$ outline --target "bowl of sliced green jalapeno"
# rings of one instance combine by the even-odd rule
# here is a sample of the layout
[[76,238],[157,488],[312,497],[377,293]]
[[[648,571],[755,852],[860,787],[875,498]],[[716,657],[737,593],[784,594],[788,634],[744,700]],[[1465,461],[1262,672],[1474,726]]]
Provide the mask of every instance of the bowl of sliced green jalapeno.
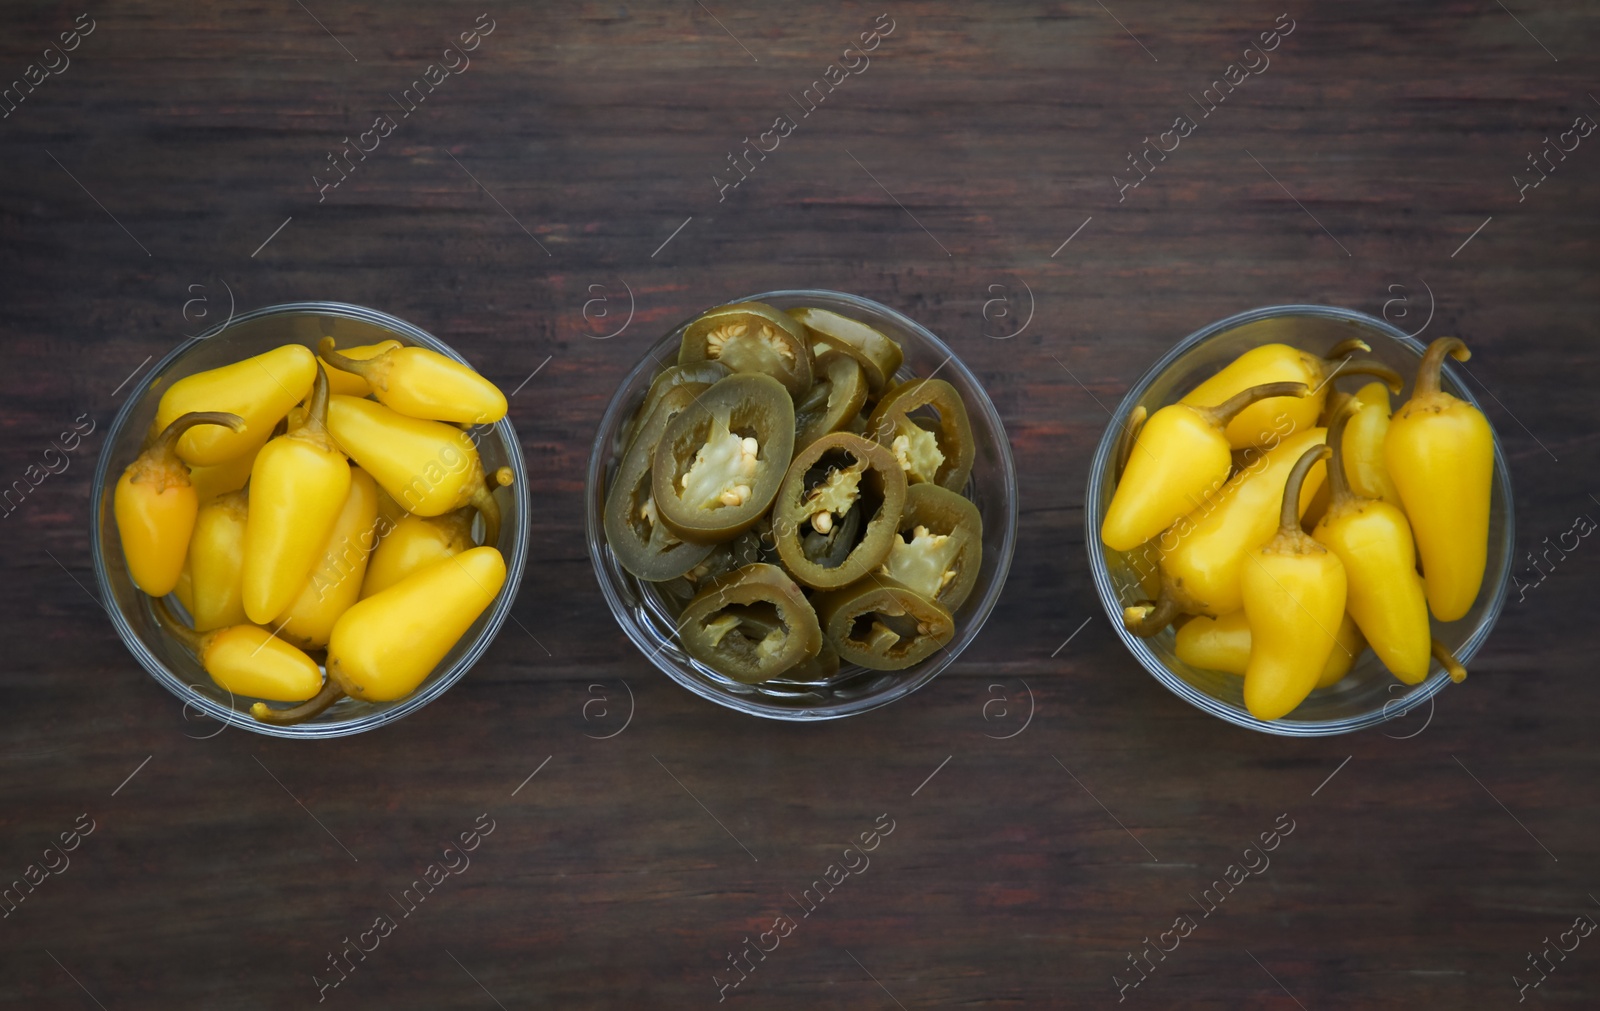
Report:
[[976,636],[997,601],[1011,560],[1017,523],[1015,469],[999,414],[975,377],[933,333],[893,309],[857,296],[832,291],[790,290],[751,295],[707,309],[667,333],[622,383],[605,412],[591,455],[586,498],[589,549],[603,593],[623,630],[655,666],[698,695],[746,713],[784,720],[834,719],[875,708],[912,692],[945,670]]

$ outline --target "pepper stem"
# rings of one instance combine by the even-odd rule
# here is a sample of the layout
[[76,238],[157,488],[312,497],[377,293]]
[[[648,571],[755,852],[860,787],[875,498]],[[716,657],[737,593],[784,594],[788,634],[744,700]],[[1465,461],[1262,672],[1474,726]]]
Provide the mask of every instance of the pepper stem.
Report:
[[1438,394],[1441,389],[1440,373],[1446,354],[1461,362],[1470,360],[1471,353],[1460,339],[1453,337],[1440,337],[1431,342],[1419,366],[1412,399]]
[[190,412],[178,417],[161,432],[143,455],[150,460],[171,461],[176,455],[176,446],[178,439],[191,428],[204,424],[224,426],[235,432],[242,431],[247,425],[240,416],[225,412]]
[[1309,449],[1297,460],[1286,481],[1280,517],[1279,535],[1303,534],[1300,527],[1298,504],[1304,480],[1314,464],[1331,455],[1332,451],[1327,445],[1319,445]]
[[1352,337],[1339,342],[1326,353],[1325,360],[1331,361],[1359,352],[1371,352],[1371,346],[1360,338]]
[[1309,390],[1305,384],[1296,382],[1273,382],[1259,385],[1243,390],[1216,406],[1195,408],[1199,412],[1218,428],[1225,427],[1237,415],[1246,408],[1261,400],[1288,396],[1305,397]]
[[1433,656],[1438,659],[1450,676],[1453,682],[1460,683],[1467,677],[1467,671],[1446,646],[1438,638],[1432,638],[1431,643],[1431,651]]
[[1324,382],[1330,382],[1335,378],[1343,376],[1366,375],[1381,379],[1389,389],[1391,393],[1398,394],[1403,387],[1403,377],[1395,370],[1384,363],[1371,359],[1342,363],[1329,373]]
[[[501,515],[497,500],[493,497],[492,488],[489,482],[479,484],[468,504],[478,511],[484,522],[484,537],[482,543],[486,545],[498,545]],[[491,475],[491,479],[497,475]]]
[[1123,615],[1124,626],[1131,633],[1142,638],[1149,638],[1159,633],[1181,614],[1181,610],[1177,602],[1163,589],[1159,599],[1152,604],[1144,603],[1124,608]]
[[334,679],[328,678],[316,696],[289,709],[275,709],[262,702],[257,702],[252,705],[250,712],[255,719],[261,722],[275,724],[293,724],[315,717],[347,695]]
[[151,603],[158,622],[168,634],[179,640],[193,650],[198,658],[203,650],[205,636],[177,620],[165,598],[154,598]]
[[1332,407],[1331,422],[1326,434],[1326,444],[1331,450],[1327,471],[1330,494],[1327,512],[1331,513],[1335,505],[1352,501],[1358,498],[1350,486],[1343,465],[1342,441],[1348,422],[1355,412],[1356,399],[1339,392]]
[[318,355],[329,365],[341,371],[348,372],[364,378],[371,378],[366,374],[373,366],[372,361],[352,359],[335,350],[335,339],[331,336],[323,336],[318,345]]
[[318,361],[316,376],[304,419],[296,430],[310,430],[313,434],[326,438],[330,438],[326,424],[330,392],[330,388],[325,369]]

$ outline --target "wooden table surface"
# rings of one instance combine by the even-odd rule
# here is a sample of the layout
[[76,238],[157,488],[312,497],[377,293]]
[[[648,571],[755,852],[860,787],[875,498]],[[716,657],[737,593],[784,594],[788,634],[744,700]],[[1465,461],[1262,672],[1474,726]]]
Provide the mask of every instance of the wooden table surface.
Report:
[[[1600,937],[1579,943],[1600,911],[1592,545],[1531,562],[1470,677],[1431,707],[1347,738],[1290,741],[1233,728],[1184,704],[1142,671],[1115,637],[1089,583],[1081,506],[1089,458],[1114,403],[1154,358],[1194,328],[1256,305],[1313,301],[1377,313],[1422,336],[1463,335],[1512,470],[1519,553],[1597,514],[1595,233],[1600,146],[1571,129],[1598,116],[1600,15],[1575,3],[1274,4],[1065,3],[808,8],[784,4],[168,3],[10,4],[0,19],[0,83],[17,79],[0,117],[0,479],[44,478],[3,521],[0,882],[45,875],[0,924],[0,1004],[32,1008],[567,1007],[986,1008],[1130,1006],[1242,1008],[1597,1006]],[[323,744],[275,740],[195,718],[136,665],[97,606],[87,535],[89,479],[109,421],[152,358],[229,311],[316,298],[380,307],[447,339],[507,390],[537,494],[529,568],[508,627],[451,693],[396,726]],[[982,379],[1005,420],[1021,480],[1021,529],[1008,587],[984,632],[948,673],[897,705],[839,723],[794,727],[741,716],[689,695],[646,663],[610,619],[582,543],[583,476],[594,428],[615,385],[662,330],[704,305],[751,291],[804,286],[851,290],[905,311],[944,337]],[[800,896],[866,831],[877,846],[809,916]],[[1220,904],[1199,899],[1264,834],[1277,846]],[[432,865],[445,880],[409,914],[399,896]],[[97,426],[73,453],[50,452],[74,420]],[[471,853],[443,848],[478,830]]]

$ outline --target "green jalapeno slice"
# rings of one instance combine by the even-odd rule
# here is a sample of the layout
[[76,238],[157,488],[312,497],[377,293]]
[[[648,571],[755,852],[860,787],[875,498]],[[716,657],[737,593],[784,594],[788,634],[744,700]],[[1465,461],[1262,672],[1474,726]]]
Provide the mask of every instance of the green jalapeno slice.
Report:
[[685,366],[674,365],[665,369],[653,379],[642,404],[633,417],[627,440],[629,443],[665,393],[680,386],[688,386],[698,393],[730,374],[730,370],[719,362],[700,362]]
[[788,315],[803,325],[809,332],[813,341],[841,351],[854,359],[861,365],[871,392],[875,394],[893,384],[895,374],[902,364],[903,354],[899,344],[869,325],[825,309],[803,307],[788,310]]
[[764,303],[744,302],[714,308],[690,323],[682,337],[678,359],[679,366],[710,360],[720,362],[736,373],[749,372],[769,375],[783,384],[793,399],[803,397],[812,385],[813,377],[811,352],[804,329],[787,315]]
[[676,536],[661,522],[652,490],[652,464],[655,447],[672,421],[692,404],[698,393],[692,386],[684,385],[672,388],[658,400],[624,454],[608,490],[603,515],[607,543],[618,561],[627,571],[642,579],[655,581],[675,578],[702,562],[713,548],[709,545],[689,543]]
[[788,467],[793,448],[794,418],[792,401],[782,383],[762,373],[736,372],[708,388],[668,425],[655,449],[652,465],[652,494],[659,517],[671,532],[682,539],[705,544],[730,540],[756,523],[770,506]]
[[982,521],[977,507],[964,496],[934,484],[920,483],[908,487],[905,507],[888,557],[877,572],[954,612],[968,597],[976,581],[982,557]]
[[[964,404],[954,387],[941,379],[911,379],[889,391],[874,409],[866,424],[869,436],[892,451],[910,483],[931,482],[958,493],[964,488],[972,469],[975,450],[970,424]],[[926,409],[936,413],[938,418],[927,418],[915,413]]]
[[839,653],[842,661],[875,670],[902,670],[923,660],[952,640],[955,622],[947,608],[883,576],[871,576],[847,587],[818,595],[814,601],[825,637]]
[[[817,589],[835,589],[856,581],[883,563],[892,546],[904,506],[906,491],[905,475],[888,449],[849,432],[835,432],[818,439],[794,458],[778,492],[774,508],[773,528],[782,565],[800,582]],[[843,528],[851,523],[852,513],[860,516],[847,538]]]
[[684,608],[680,623],[680,638],[687,653],[732,680],[753,684],[770,680],[818,656],[822,646],[822,636],[815,612],[799,587],[778,567],[757,562],[715,578]]
[[868,391],[864,372],[857,361],[840,351],[830,350],[816,357],[814,367],[815,384],[796,404],[796,432],[795,451],[799,452],[822,436],[845,428],[849,421],[858,416],[865,402]]

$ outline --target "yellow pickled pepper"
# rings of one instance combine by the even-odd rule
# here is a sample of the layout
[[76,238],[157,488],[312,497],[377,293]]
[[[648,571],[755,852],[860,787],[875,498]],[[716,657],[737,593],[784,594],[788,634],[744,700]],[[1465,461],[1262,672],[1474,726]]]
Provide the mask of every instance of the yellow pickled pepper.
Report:
[[435,351],[417,346],[397,346],[362,360],[336,351],[333,337],[324,337],[319,344],[319,354],[328,365],[364,378],[379,402],[404,415],[422,419],[470,424],[486,424],[498,421],[505,416],[508,406],[506,397],[494,384],[467,366]]
[[161,396],[156,421],[162,429],[182,414],[197,411],[225,411],[242,417],[244,427],[238,431],[197,430],[186,434],[178,443],[178,454],[191,465],[214,465],[252,452],[268,441],[275,426],[310,390],[317,372],[316,356],[303,345],[289,344],[241,361],[179,379]]
[[374,401],[345,396],[333,396],[328,403],[328,425],[339,445],[406,511],[421,516],[438,516],[471,503],[482,514],[489,532],[484,541],[491,543],[497,540],[500,516],[498,506],[485,479],[482,463],[469,433],[441,422],[408,417]]
[[1471,356],[1463,342],[1453,336],[1434,339],[1419,366],[1412,396],[1393,416],[1384,443],[1384,462],[1401,500],[1419,549],[1428,603],[1434,616],[1445,623],[1465,616],[1479,593],[1486,564],[1491,490],[1494,464],[1494,436],[1486,419],[1476,407],[1441,390],[1440,371],[1446,354],[1464,362]]
[[284,702],[300,702],[315,696],[323,686],[324,680],[316,662],[299,649],[256,625],[244,624],[213,630],[202,634],[182,625],[169,612],[164,601],[157,601],[155,610],[158,618],[167,631],[192,649],[202,667],[217,685],[233,695]]
[[248,481],[253,464],[260,447],[218,464],[191,466],[191,480],[199,501],[204,504],[220,495],[242,489]]
[[371,557],[361,589],[361,597],[369,597],[388,588],[418,569],[446,557],[457,555],[473,547],[471,532],[473,513],[465,508],[437,517],[403,516],[384,537]]
[[1329,377],[1361,374],[1382,377],[1397,394],[1403,384],[1400,376],[1387,366],[1373,360],[1349,361],[1348,356],[1358,351],[1371,351],[1366,342],[1353,338],[1337,344],[1325,359],[1285,344],[1276,343],[1259,346],[1244,353],[1182,398],[1179,403],[1194,405],[1221,402],[1243,390],[1269,382],[1299,382],[1310,390],[1304,398],[1277,397],[1258,401],[1238,413],[1225,427],[1229,444],[1236,449],[1265,445],[1276,436],[1281,437],[1287,423],[1295,432],[1316,426],[1330,387]]
[[113,492],[113,512],[130,577],[139,588],[151,596],[162,597],[174,591],[184,567],[199,505],[188,467],[175,450],[184,435],[200,425],[240,429],[244,423],[238,416],[220,412],[190,412],[173,419],[151,445],[125,469]]
[[255,461],[249,486],[249,509],[242,576],[244,608],[251,621],[266,624],[278,617],[294,600],[310,574],[344,505],[351,483],[351,471],[345,456],[330,436],[326,426],[329,396],[326,375],[318,364],[313,392],[306,419],[263,447]]
[[1423,582],[1415,567],[1415,547],[1405,513],[1385,501],[1355,495],[1347,479],[1344,463],[1344,436],[1355,413],[1366,408],[1352,400],[1336,416],[1328,435],[1333,454],[1328,467],[1331,498],[1327,512],[1312,535],[1340,558],[1347,576],[1347,609],[1386,668],[1405,684],[1417,684],[1426,679],[1430,665],[1430,628]]
[[248,496],[243,490],[236,490],[219,496],[200,507],[189,546],[189,565],[191,572],[191,600],[184,603],[192,617],[195,630],[204,632],[246,622],[242,594],[242,572],[245,530],[248,516]]
[[1344,471],[1353,492],[1360,497],[1382,500],[1403,509],[1399,494],[1388,473],[1384,458],[1384,444],[1390,423],[1391,407],[1389,391],[1382,383],[1370,383],[1354,395],[1356,407],[1347,425],[1341,446],[1344,456]]
[[327,646],[335,621],[359,599],[376,535],[377,487],[371,476],[358,469],[352,469],[349,492],[325,544],[320,558],[301,591],[276,622],[279,634],[304,650]]
[[[366,378],[330,365],[326,367],[331,393],[336,394],[364,397],[372,393],[372,389]],[[398,340],[389,339],[374,344],[342,348],[340,353],[348,359],[364,361],[390,350],[402,346]]]
[[260,703],[252,707],[252,715],[265,722],[288,723],[310,718],[345,695],[364,701],[383,702],[402,698],[416,689],[491,603],[503,585],[507,571],[499,550],[483,545],[426,566],[383,591],[356,603],[336,621],[327,650],[327,685],[305,705],[279,711]]
[[[1270,540],[1277,529],[1284,485],[1296,462],[1311,448],[1323,444],[1326,432],[1321,427],[1292,433],[1273,449],[1255,458],[1231,478],[1218,495],[1175,524],[1156,541],[1160,547],[1161,596],[1153,607],[1131,607],[1125,615],[1130,630],[1143,637],[1157,634],[1179,613],[1203,614],[1216,617],[1242,608],[1241,576],[1248,552]],[[1325,476],[1325,466],[1314,465],[1303,480],[1299,509],[1303,514]]]
[[[1175,652],[1179,659],[1193,666],[1242,676],[1247,670],[1251,647],[1250,625],[1243,609],[1217,617],[1197,616],[1184,623],[1177,631],[1175,638]],[[1344,678],[1368,644],[1350,614],[1346,612],[1335,635],[1337,646],[1331,651],[1317,682],[1316,688],[1329,687]]]
[[1301,383],[1268,383],[1238,392],[1213,406],[1199,406],[1181,403],[1165,406],[1150,416],[1134,441],[1101,527],[1102,542],[1116,551],[1130,551],[1157,535],[1207,500],[1227,479],[1232,462],[1224,427],[1240,412],[1263,399],[1305,396],[1308,387]]
[[1245,673],[1244,698],[1248,711],[1259,720],[1281,719],[1299,705],[1317,685],[1333,649],[1341,649],[1335,637],[1345,612],[1347,584],[1340,558],[1300,529],[1297,506],[1305,474],[1331,451],[1324,445],[1309,450],[1298,460],[1285,485],[1278,533],[1264,545],[1250,552],[1240,578],[1244,609],[1252,635],[1251,652]]

